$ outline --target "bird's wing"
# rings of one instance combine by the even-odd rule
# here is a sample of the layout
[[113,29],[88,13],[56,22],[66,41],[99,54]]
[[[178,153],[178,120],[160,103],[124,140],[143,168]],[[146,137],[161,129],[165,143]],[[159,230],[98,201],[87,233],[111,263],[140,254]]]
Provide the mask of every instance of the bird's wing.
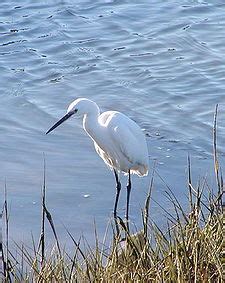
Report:
[[114,144],[115,148],[119,149],[122,154],[126,157],[129,162],[133,163],[137,163],[142,162],[143,158],[143,152],[146,148],[144,135],[141,130],[139,126],[132,120],[123,114],[118,112],[114,112],[111,117],[112,118],[108,117],[107,126],[109,129],[109,133]]
[[119,113],[118,112],[112,111],[105,111],[107,112],[103,112],[99,117],[99,121],[102,125],[107,126],[109,122],[115,114],[115,113]]
[[104,146],[98,145],[104,153],[103,159],[109,161],[104,161],[111,166],[124,172],[129,172],[127,171],[130,167],[132,173],[138,174],[140,176],[146,176],[148,173],[148,152],[146,140],[144,134],[139,126],[132,120],[125,115],[119,112],[112,111],[108,111],[101,114],[99,118],[99,121],[105,129],[107,133]]

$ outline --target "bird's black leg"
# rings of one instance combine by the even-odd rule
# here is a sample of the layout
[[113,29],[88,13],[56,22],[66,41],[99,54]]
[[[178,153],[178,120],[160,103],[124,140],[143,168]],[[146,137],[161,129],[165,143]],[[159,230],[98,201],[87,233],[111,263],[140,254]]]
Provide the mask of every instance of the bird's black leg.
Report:
[[119,197],[121,189],[121,183],[120,183],[118,175],[115,169],[114,168],[114,173],[116,181],[116,194],[115,198],[114,211],[114,218],[116,226],[117,233],[117,237],[119,234],[119,229],[117,221],[117,209]]
[[126,219],[127,229],[129,232],[129,222],[128,224],[129,216],[129,203],[130,199],[131,185],[131,178],[130,171],[129,169],[128,176],[127,191],[127,198],[126,209],[126,213],[125,217]]
[[120,193],[121,189],[121,184],[119,180],[118,174],[117,173],[115,169],[114,171],[116,182],[116,194],[114,208],[114,218],[118,217],[117,216],[117,207]]

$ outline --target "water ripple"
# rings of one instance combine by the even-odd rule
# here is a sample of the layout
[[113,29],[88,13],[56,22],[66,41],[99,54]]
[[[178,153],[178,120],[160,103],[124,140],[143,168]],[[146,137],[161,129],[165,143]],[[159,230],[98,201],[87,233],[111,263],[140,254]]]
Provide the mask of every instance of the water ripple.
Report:
[[[219,133],[218,148],[221,158],[224,158],[225,123],[222,117],[225,107],[225,84],[224,1],[157,1],[84,0],[46,1],[2,1],[0,15],[1,100],[0,107],[1,118],[0,153],[2,167],[0,179],[8,178],[11,191],[16,193],[11,196],[14,201],[13,211],[21,224],[20,207],[25,200],[31,204],[39,198],[41,180],[42,156],[43,151],[47,153],[50,201],[53,207],[67,200],[73,199],[73,208],[80,207],[84,194],[89,194],[87,188],[97,187],[91,193],[94,202],[91,207],[86,203],[82,203],[81,213],[86,222],[80,220],[70,208],[63,207],[65,213],[74,220],[74,224],[68,223],[77,232],[77,222],[83,230],[82,222],[91,225],[90,216],[99,212],[98,198],[104,198],[104,203],[111,203],[111,194],[115,188],[109,182],[111,176],[94,152],[90,142],[84,135],[79,122],[70,121],[52,136],[45,137],[44,133],[49,126],[63,115],[68,103],[78,97],[84,96],[95,100],[103,110],[114,109],[124,112],[140,124],[147,136],[151,163],[156,159],[162,175],[174,184],[174,173],[178,179],[173,189],[179,196],[187,152],[191,154],[198,169],[196,174],[209,168],[212,163],[212,124],[215,104],[219,102]],[[135,193],[136,201],[142,203],[145,194]],[[109,215],[108,206],[102,204],[101,214]],[[32,222],[32,217],[36,213],[32,204],[28,221]],[[145,181],[135,180],[135,186],[142,186]],[[134,220],[139,213],[134,211],[132,216]],[[160,188],[156,193],[156,198],[160,196]],[[17,226],[15,234],[21,232]],[[89,169],[89,178],[85,175]],[[112,192],[108,193],[106,187]]]

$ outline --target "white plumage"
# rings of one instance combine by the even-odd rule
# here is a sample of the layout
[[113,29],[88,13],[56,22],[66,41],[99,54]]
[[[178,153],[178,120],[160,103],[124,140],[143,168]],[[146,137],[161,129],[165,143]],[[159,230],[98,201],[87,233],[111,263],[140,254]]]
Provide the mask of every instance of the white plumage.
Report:
[[[95,142],[96,132],[93,138],[95,147],[97,152],[101,157],[104,161],[110,167],[122,172],[126,173],[130,170],[134,174],[141,176],[147,175],[148,171],[148,155],[147,146],[144,134],[138,125],[132,120],[123,114],[119,112],[113,111],[108,111],[101,114],[98,118],[98,123],[105,129],[105,143],[101,142]],[[84,123],[84,127],[88,134],[88,129],[87,131]]]
[[131,183],[130,174],[136,174],[139,176],[146,176],[148,173],[148,150],[145,136],[140,127],[132,120],[122,113],[115,111],[108,111],[101,114],[98,105],[94,102],[85,98],[80,98],[73,101],[69,106],[66,115],[55,124],[46,134],[50,132],[70,117],[75,114],[83,117],[83,128],[92,139],[96,150],[99,155],[110,168],[114,170],[117,184],[117,191],[114,209],[114,215],[116,219],[116,210],[121,186],[118,175],[118,172],[122,172],[128,174],[126,218],[128,221],[128,212]]

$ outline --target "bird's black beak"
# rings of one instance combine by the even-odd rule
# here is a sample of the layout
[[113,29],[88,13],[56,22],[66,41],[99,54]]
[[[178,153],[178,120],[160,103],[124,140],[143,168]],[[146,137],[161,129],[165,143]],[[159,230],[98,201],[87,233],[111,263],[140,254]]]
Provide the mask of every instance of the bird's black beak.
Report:
[[75,111],[71,111],[69,112],[64,116],[50,128],[46,133],[47,134],[54,130],[56,128],[65,121],[69,118],[74,114],[75,114]]

